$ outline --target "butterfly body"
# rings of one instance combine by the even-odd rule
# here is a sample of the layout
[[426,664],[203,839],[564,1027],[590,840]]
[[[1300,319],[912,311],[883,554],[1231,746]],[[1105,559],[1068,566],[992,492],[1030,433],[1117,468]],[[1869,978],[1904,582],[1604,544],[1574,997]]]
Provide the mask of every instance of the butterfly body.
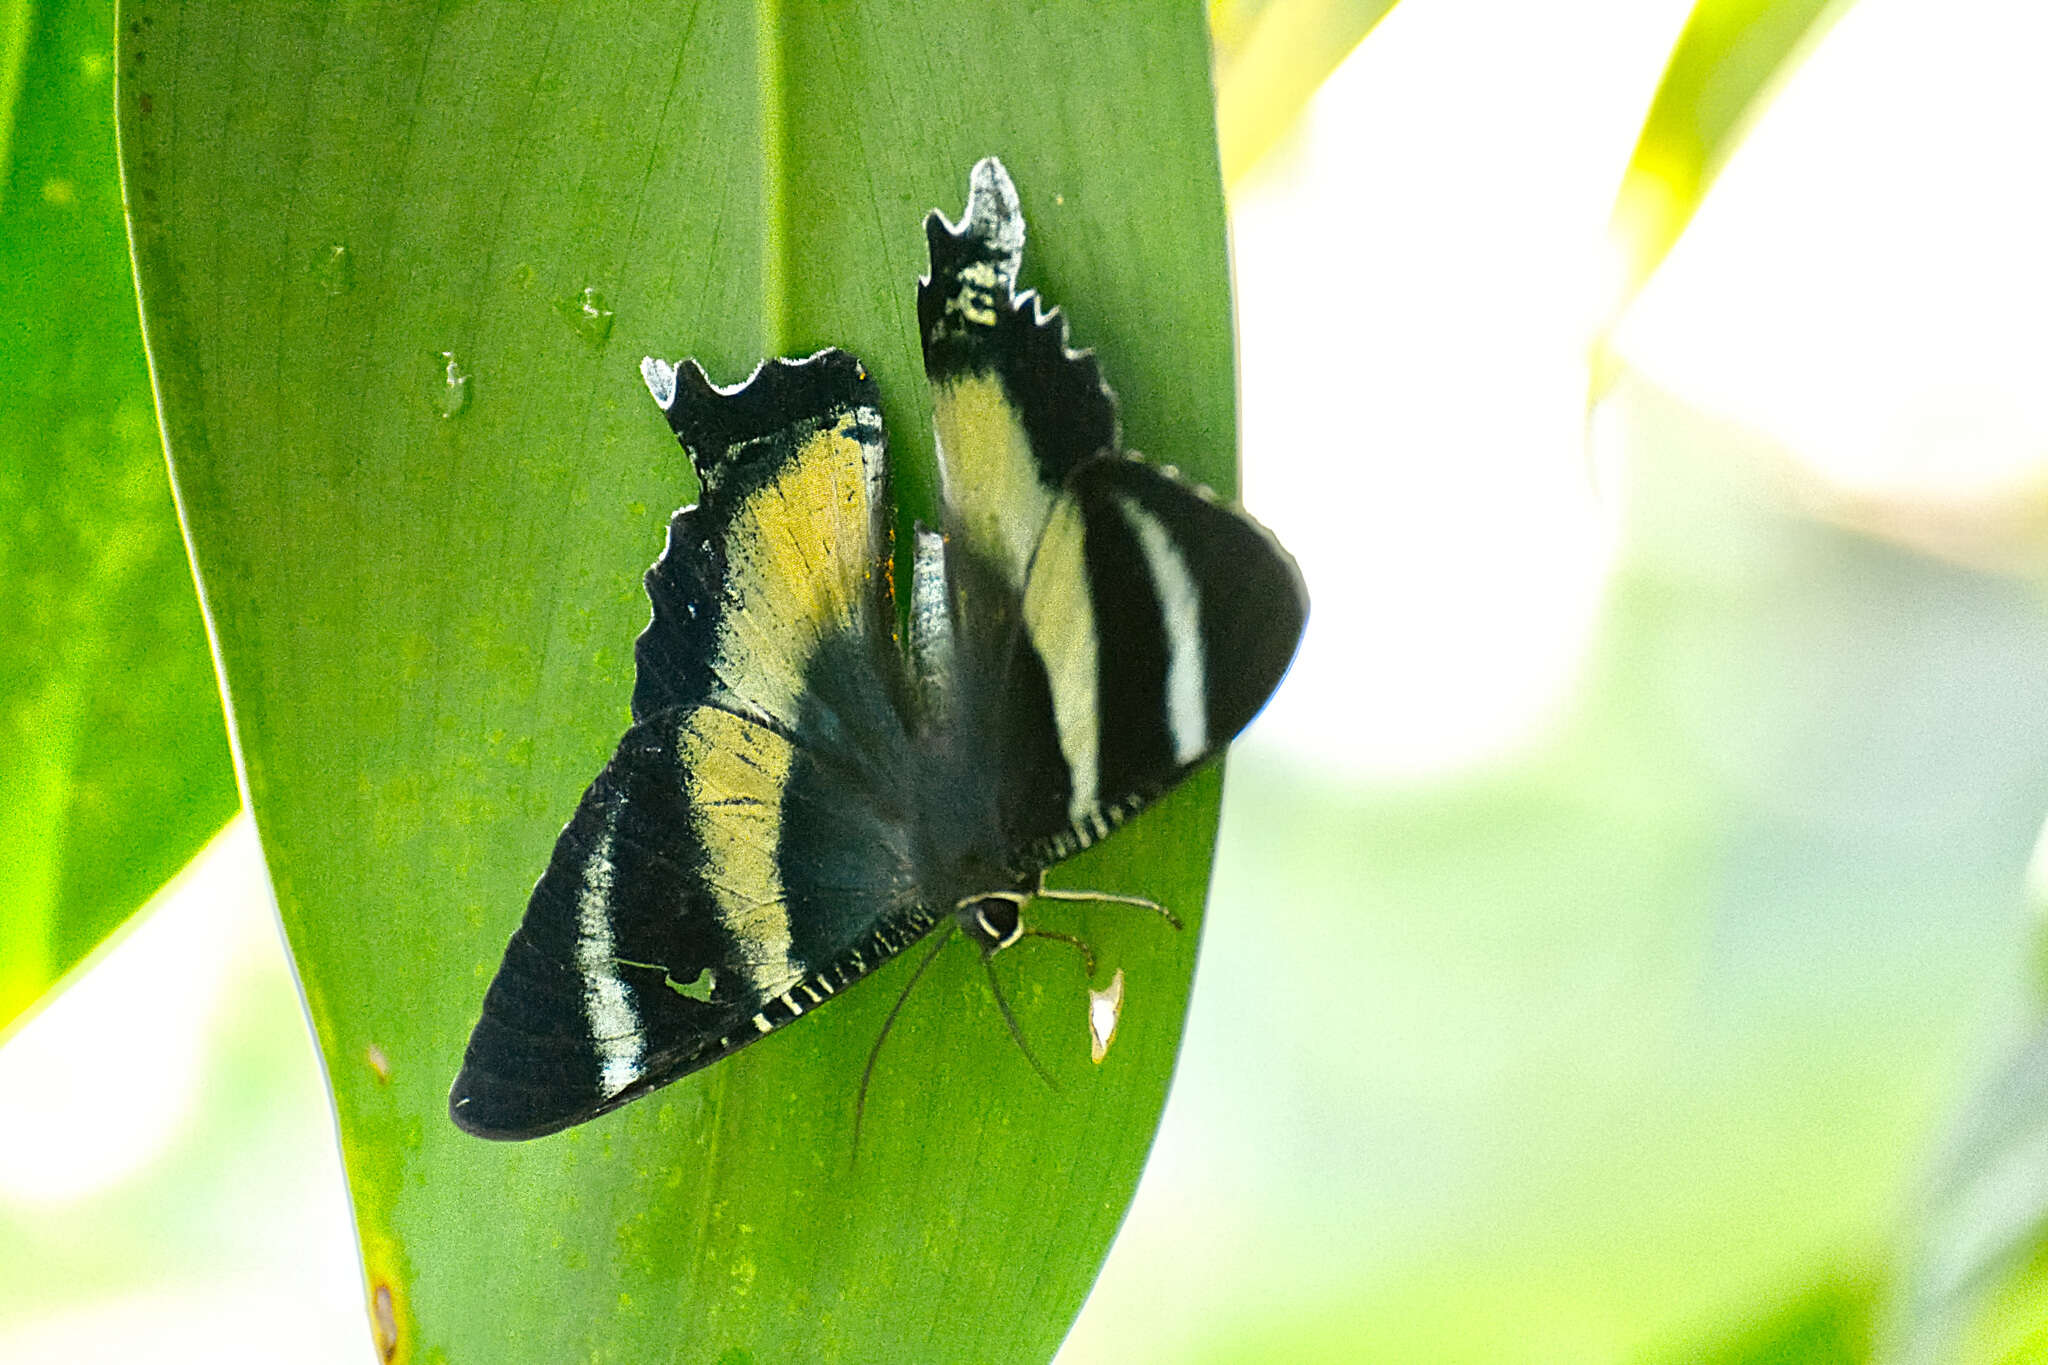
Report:
[[1064,322],[1015,289],[1024,231],[1014,187],[993,159],[977,164],[963,223],[928,220],[933,268],[918,297],[940,458],[941,529],[916,528],[904,611],[896,603],[893,505],[877,388],[860,361],[840,350],[762,364],[744,384],[721,389],[694,363],[645,362],[643,376],[700,476],[700,501],[673,516],[664,550],[646,576],[653,617],[637,643],[632,725],[564,830],[489,992],[450,1099],[456,1123],[486,1138],[535,1137],[593,1117],[715,1061],[816,1009],[950,918],[989,953],[1015,942],[1045,869],[1102,838],[1221,749],[1263,703],[1291,658],[1306,606],[1292,562],[1255,522],[1120,450],[1113,403],[1092,357],[1067,348]]

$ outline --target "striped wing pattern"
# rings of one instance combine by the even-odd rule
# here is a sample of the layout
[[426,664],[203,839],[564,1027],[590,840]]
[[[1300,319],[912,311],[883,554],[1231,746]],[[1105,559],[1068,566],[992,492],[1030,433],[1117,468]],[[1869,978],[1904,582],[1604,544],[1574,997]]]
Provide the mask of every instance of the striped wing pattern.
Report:
[[911,870],[910,809],[891,797],[908,791],[908,742],[890,698],[896,688],[886,459],[873,381],[850,355],[826,351],[803,362],[770,361],[733,389],[715,387],[695,364],[646,366],[648,384],[696,466],[702,497],[672,518],[666,548],[646,577],[654,615],[636,646],[635,722],[563,831],[489,991],[450,1099],[455,1121],[480,1136],[525,1139],[581,1122],[728,1054],[818,1005],[930,928]]
[[938,447],[943,526],[915,537],[905,632],[895,614],[888,465],[875,384],[857,359],[836,350],[764,364],[743,384],[720,388],[693,362],[645,361],[642,374],[699,475],[701,499],[672,517],[664,550],[645,578],[653,616],[637,643],[632,725],[562,833],[489,990],[450,1098],[454,1121],[484,1138],[532,1138],[586,1120],[726,1056],[818,1007],[980,896],[1029,892],[1045,868],[1098,841],[1222,749],[1264,703],[1292,660],[1307,599],[1291,558],[1243,512],[1121,449],[1115,403],[1092,355],[1069,347],[1065,319],[1017,286],[1025,238],[1021,203],[1006,171],[991,157],[974,166],[962,220],[927,219],[932,272],[919,283],[918,309]]
[[1025,226],[1016,189],[1000,163],[990,157],[973,167],[967,208],[957,225],[934,213],[927,221],[933,271],[920,285],[919,310],[934,407],[946,531],[962,557],[971,557],[1015,597],[976,614],[998,628],[993,666],[1001,680],[1005,797],[998,836],[1016,873],[1032,873],[1097,842],[1227,745],[1266,702],[1291,660],[1306,618],[1306,594],[1293,561],[1264,527],[1168,470],[1141,462],[1121,449],[1115,403],[1092,353],[1071,349],[1064,317],[1017,287]]

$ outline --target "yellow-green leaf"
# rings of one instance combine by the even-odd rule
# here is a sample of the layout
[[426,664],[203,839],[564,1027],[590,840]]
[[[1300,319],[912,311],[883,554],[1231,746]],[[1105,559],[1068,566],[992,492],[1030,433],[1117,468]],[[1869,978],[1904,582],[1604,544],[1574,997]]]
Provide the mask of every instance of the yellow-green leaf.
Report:
[[1293,127],[1318,88],[1392,7],[1396,0],[1210,0],[1210,17],[1217,44],[1217,124],[1225,182],[1235,186]]
[[[1609,235],[1621,257],[1617,292],[1610,302],[1609,326],[1616,321],[1683,232],[1719,172],[1774,88],[1849,5],[1850,0],[1698,0],[1675,46],[1624,175],[1612,216]],[[1596,350],[1594,398],[1603,394],[1612,377],[1604,333]]]
[[0,6],[0,266],[0,728],[0,1031],[120,925],[232,815],[238,803],[217,689],[158,440],[130,273],[114,152],[112,1]]

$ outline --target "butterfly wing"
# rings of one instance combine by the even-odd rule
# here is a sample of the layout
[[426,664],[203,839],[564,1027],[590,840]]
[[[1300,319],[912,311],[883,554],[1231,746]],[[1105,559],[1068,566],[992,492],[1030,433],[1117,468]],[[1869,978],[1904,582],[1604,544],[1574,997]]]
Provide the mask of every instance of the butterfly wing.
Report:
[[635,719],[714,695],[739,710],[791,725],[803,705],[805,669],[827,639],[865,639],[879,658],[888,655],[892,635],[890,521],[886,450],[875,385],[856,358],[830,349],[803,361],[766,361],[745,383],[726,389],[712,384],[694,360],[675,367],[651,358],[642,365],[649,387],[696,468],[702,488],[699,504],[674,514],[665,549],[645,578],[654,616],[636,644]]
[[[809,1011],[925,932],[932,921],[914,908],[904,829],[876,807],[863,783],[818,763],[788,736],[714,705],[665,711],[633,726],[565,829],[488,994],[450,1100],[455,1121],[471,1133],[494,1138],[532,1138],[587,1120],[719,1059]],[[801,826],[804,850],[793,849],[789,831]]]
[[957,226],[935,212],[925,220],[932,270],[918,288],[924,360],[932,396],[946,534],[983,556],[1014,593],[1019,593],[1038,538],[1069,474],[1082,463],[1117,446],[1116,408],[1092,354],[1070,350],[1063,315],[1043,308],[1036,293],[1015,291],[1023,251],[1024,223],[1016,189],[999,161],[988,157],[972,168],[967,209]]
[[1265,704],[1292,660],[1306,619],[1306,592],[1292,559],[1259,523],[1170,474],[1126,456],[1109,454],[1076,468],[1056,502],[1025,579],[1021,630],[1013,634],[1003,694],[1034,703],[1003,708],[1004,748],[1016,773],[1002,815],[1005,848],[1019,851],[1016,871],[1044,868],[1090,846],[1224,749]]
[[973,167],[967,207],[958,225],[935,213],[926,221],[932,271],[919,287],[920,318],[938,442],[951,588],[957,600],[964,674],[990,680],[965,708],[998,728],[1003,767],[999,838],[1010,871],[1025,876],[1092,844],[1225,747],[1265,703],[1292,659],[1307,615],[1305,590],[1293,561],[1262,526],[1174,475],[1121,452],[1114,404],[1092,353],[1070,349],[1064,319],[1030,292],[1016,292],[1025,232],[1016,190],[1000,163],[991,157]]
[[886,467],[874,386],[856,360],[836,351],[763,365],[746,384],[721,390],[695,366],[648,361],[643,373],[700,473],[704,496],[672,519],[666,549],[646,578],[654,617],[637,644],[633,726],[565,829],[490,990],[450,1099],[456,1122],[482,1137],[533,1137],[583,1121],[719,1058],[808,1011],[931,928],[930,885],[966,866],[1027,877],[1099,838],[1223,747],[1270,695],[1297,644],[1306,604],[1293,563],[1255,522],[1118,450],[1115,407],[1091,356],[1068,349],[1064,321],[1015,287],[1024,233],[1016,193],[998,162],[977,164],[962,224],[928,220],[934,267],[918,298],[941,457],[944,535],[920,531],[913,559],[909,671],[895,652]]
[[909,748],[896,702],[902,685],[892,637],[886,459],[872,381],[851,357],[829,351],[802,362],[769,362],[745,386],[719,390],[694,366],[647,365],[649,384],[700,472],[702,499],[673,518],[665,551],[646,577],[654,615],[636,648],[635,722],[564,830],[489,991],[450,1099],[455,1122],[482,1137],[531,1138],[588,1119],[728,1054],[816,1006],[931,927],[917,901],[910,859]]

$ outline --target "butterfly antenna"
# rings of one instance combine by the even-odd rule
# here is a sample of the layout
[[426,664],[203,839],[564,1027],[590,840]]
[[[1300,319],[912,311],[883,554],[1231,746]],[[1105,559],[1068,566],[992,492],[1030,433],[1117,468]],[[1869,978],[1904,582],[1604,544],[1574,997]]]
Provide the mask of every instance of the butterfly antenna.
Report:
[[1047,888],[1041,884],[1032,894],[1033,898],[1059,901],[1123,905],[1146,909],[1164,918],[1170,926],[1177,930],[1184,928],[1182,921],[1163,904],[1145,897],[1107,892]]
[[950,940],[955,926],[949,925],[947,931],[939,936],[918,963],[890,1010],[866,1060],[858,1088],[853,1136],[853,1162],[857,1164],[859,1141],[863,1124],[865,1104],[880,1052],[911,992],[923,974]]
[[1032,1067],[1049,1088],[1057,1092],[1059,1087],[1050,1074],[1035,1055],[1026,1041],[1019,1022],[1002,992],[993,965],[993,954],[984,956],[984,964],[992,991],[1002,1016],[1013,1038]]

